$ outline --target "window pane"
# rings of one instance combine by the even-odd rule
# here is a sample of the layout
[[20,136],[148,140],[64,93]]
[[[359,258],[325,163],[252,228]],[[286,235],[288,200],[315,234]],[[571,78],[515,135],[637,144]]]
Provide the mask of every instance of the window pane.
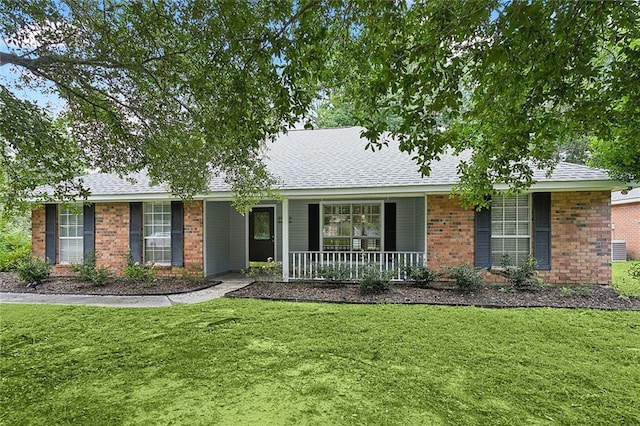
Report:
[[61,207],[59,213],[59,225],[58,229],[59,235],[59,261],[64,264],[73,263],[82,263],[83,259],[83,240],[84,234],[82,208],[79,206],[73,209],[68,207]]
[[491,257],[492,265],[496,266],[500,265],[505,254],[509,256],[513,265],[518,264],[524,261],[529,253],[529,246],[531,226],[530,222],[529,195],[519,195],[515,197],[496,196],[492,201],[491,221],[492,237]]
[[153,202],[144,204],[143,226],[144,244],[144,262],[161,263],[167,264],[171,262],[171,207],[170,202]]
[[271,239],[270,220],[270,213],[265,211],[266,212],[254,212],[253,215],[254,222],[253,227],[254,232],[253,239],[262,241]]
[[[358,203],[354,204],[323,204],[322,210],[323,214],[322,222],[323,244],[323,251],[341,251],[380,250],[380,237],[382,233],[381,216],[381,207],[379,203],[371,204]],[[361,238],[363,237],[378,237],[376,238]]]

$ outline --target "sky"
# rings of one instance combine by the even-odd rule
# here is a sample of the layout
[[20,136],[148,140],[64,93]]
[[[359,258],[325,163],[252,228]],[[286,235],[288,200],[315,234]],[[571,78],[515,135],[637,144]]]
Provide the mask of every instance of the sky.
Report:
[[[27,100],[35,103],[42,108],[45,108],[53,117],[61,112],[64,107],[64,101],[56,95],[51,93],[45,93],[42,89],[38,90],[27,88],[19,88],[24,85],[21,83],[20,78],[23,72],[29,72],[8,64],[0,66],[0,84],[5,87],[20,99]],[[11,52],[15,46],[8,43],[4,37],[0,37],[0,51],[5,52]]]

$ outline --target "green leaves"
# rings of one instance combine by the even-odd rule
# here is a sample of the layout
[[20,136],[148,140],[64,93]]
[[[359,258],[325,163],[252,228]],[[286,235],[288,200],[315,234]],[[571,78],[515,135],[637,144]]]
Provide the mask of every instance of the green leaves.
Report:
[[[122,174],[146,169],[154,180],[167,183],[175,195],[187,198],[206,191],[210,178],[223,173],[238,192],[238,207],[271,190],[275,184],[260,161],[259,152],[272,136],[308,118],[310,109],[320,93],[340,93],[342,109],[326,110],[330,125],[361,124],[374,148],[387,131],[400,140],[402,149],[414,156],[424,173],[429,174],[431,162],[447,152],[470,152],[471,158],[460,168],[462,199],[471,206],[482,202],[495,186],[504,183],[517,192],[532,184],[532,167],[554,168],[559,143],[589,136],[605,142],[592,144],[592,148],[614,153],[620,158],[610,163],[594,152],[594,164],[612,168],[613,176],[640,179],[633,162],[618,155],[637,151],[640,117],[640,20],[640,5],[636,2],[451,1],[403,2],[355,0],[263,1],[88,3],[7,0],[0,5],[0,30],[9,44],[0,61],[24,70],[23,83],[42,91],[50,84],[67,103],[63,119],[71,134],[62,145],[62,155],[49,158],[47,149],[34,145],[37,139],[59,139],[43,111],[13,100],[10,88],[3,86],[3,109],[38,125],[20,134],[3,132],[6,153],[20,147],[27,173],[6,177],[23,189],[33,188],[45,168],[46,182],[59,186],[61,197],[73,174],[71,163]],[[6,186],[1,192],[5,198],[23,199],[25,194],[11,194]],[[14,154],[6,154],[5,166]]]

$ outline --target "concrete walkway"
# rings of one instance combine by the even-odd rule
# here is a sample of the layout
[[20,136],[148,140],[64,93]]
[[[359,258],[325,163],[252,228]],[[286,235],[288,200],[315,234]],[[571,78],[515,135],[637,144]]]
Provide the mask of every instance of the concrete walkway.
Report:
[[254,281],[239,274],[228,274],[218,277],[221,283],[212,287],[192,292],[168,295],[148,295],[132,296],[98,295],[18,293],[0,292],[0,303],[50,304],[77,305],[84,305],[108,307],[137,307],[141,308],[158,307],[163,307],[182,304],[191,304],[203,302],[221,297],[230,292],[245,287]]

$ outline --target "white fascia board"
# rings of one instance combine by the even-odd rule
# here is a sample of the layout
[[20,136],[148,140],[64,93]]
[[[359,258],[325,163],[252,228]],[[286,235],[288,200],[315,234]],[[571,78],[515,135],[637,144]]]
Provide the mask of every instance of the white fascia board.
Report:
[[627,199],[613,201],[612,200],[611,205],[622,205],[627,204],[640,203],[640,198],[636,197],[635,198]]
[[[324,199],[329,198],[334,199],[360,197],[420,197],[425,195],[438,195],[451,193],[453,185],[449,184],[441,185],[424,185],[352,188],[314,188],[286,189],[280,190],[280,194],[286,199]],[[620,182],[608,180],[601,181],[548,181],[538,182],[532,185],[528,192],[538,192],[542,191],[561,192],[597,190],[610,190],[625,185]],[[167,201],[179,199],[166,192],[157,193],[105,194],[88,196],[88,202],[119,202],[154,201]],[[194,200],[215,201],[232,201],[233,197],[230,191],[222,191],[204,195],[200,194],[193,197]],[[503,191],[509,188],[505,185],[497,185],[496,190]]]
[[[601,191],[599,190],[609,191],[619,186],[620,182],[609,180],[603,180],[599,181],[543,181],[534,183],[527,192],[538,192],[542,191],[557,192],[588,191],[592,190],[595,191]],[[506,185],[501,185],[496,187],[496,189],[504,190],[508,189]]]
[[[134,193],[132,194],[108,194],[90,195],[87,199],[88,202],[128,202],[161,201],[175,201],[180,199],[168,193]],[[194,200],[203,200],[204,196],[196,196],[191,199]]]
[[300,189],[286,190],[280,192],[285,198],[292,199],[325,199],[329,198],[333,199],[363,197],[374,197],[378,198],[382,197],[386,198],[391,197],[422,197],[426,193],[448,193],[452,190],[450,185],[444,185],[440,186],[401,186],[379,187],[347,188]]

